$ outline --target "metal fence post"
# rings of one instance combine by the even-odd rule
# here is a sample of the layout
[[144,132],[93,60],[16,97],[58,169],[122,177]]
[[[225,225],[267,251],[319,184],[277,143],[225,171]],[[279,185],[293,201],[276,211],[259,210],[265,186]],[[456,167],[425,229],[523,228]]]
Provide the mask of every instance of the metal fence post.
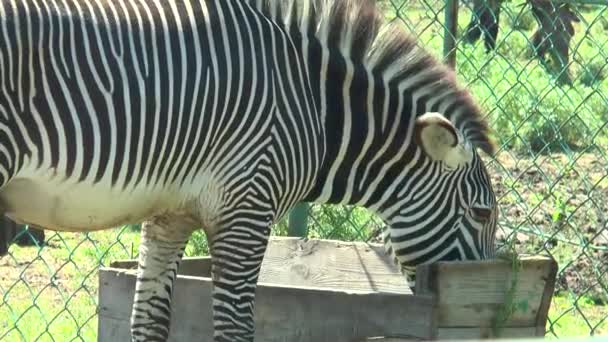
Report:
[[288,227],[288,236],[305,237],[307,236],[308,229],[308,216],[310,205],[307,203],[299,203],[293,207],[289,214]]
[[443,48],[444,62],[453,68],[455,68],[456,62],[456,41],[458,21],[458,6],[459,0],[445,0],[445,10],[444,43]]

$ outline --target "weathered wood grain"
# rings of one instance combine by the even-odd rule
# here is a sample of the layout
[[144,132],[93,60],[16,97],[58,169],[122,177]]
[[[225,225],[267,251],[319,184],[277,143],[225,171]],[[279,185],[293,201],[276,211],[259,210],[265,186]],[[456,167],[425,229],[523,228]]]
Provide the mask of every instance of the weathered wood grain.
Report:
[[[376,244],[369,244],[361,242],[347,242],[328,240],[309,240],[300,238],[282,237],[272,237],[263,261],[259,282],[285,285],[368,291],[378,291],[408,294],[412,293],[405,279],[399,272],[397,268],[385,254],[383,246]],[[198,258],[184,258],[180,266],[179,273],[183,275],[210,277],[211,261],[208,257]],[[135,260],[121,260],[111,263],[112,267],[127,269],[134,269],[138,266]]]
[[[272,238],[263,262],[256,297],[256,341],[335,341],[339,342],[372,341],[409,341],[435,339],[488,339],[494,337],[494,322],[501,307],[504,303],[514,275],[511,263],[502,259],[472,262],[443,262],[417,267],[416,295],[412,295],[403,277],[379,244],[373,244],[292,238]],[[499,338],[543,336],[557,269],[555,260],[545,257],[520,256],[521,267],[516,273],[517,279],[512,303],[515,309],[512,316],[500,324]],[[211,340],[212,329],[211,308],[211,258],[185,258],[180,267],[175,293],[171,341]],[[112,268],[101,269],[100,276],[99,342],[129,340],[129,320],[135,283],[136,260],[122,260],[111,264]],[[370,339],[374,336],[386,337]]]
[[274,238],[270,244],[262,266],[260,282],[290,285],[353,290],[391,292],[407,294],[411,294],[406,280],[385,254],[383,247],[377,244],[368,244],[360,242],[346,242],[327,240],[306,240],[298,238]]
[[558,268],[557,262],[552,259],[547,261],[549,265],[546,277],[542,278],[546,281],[544,291],[542,295],[539,307],[538,312],[536,323],[536,332],[535,336],[544,336],[546,331],[546,325],[548,318],[548,314],[555,289],[555,285],[557,276]]
[[[426,339],[432,338],[434,328],[432,324],[432,297],[370,291],[356,291],[260,284],[256,294],[256,341],[288,341],[292,342],[317,341],[347,342],[363,340],[367,337],[389,334],[407,334]],[[192,341],[211,340],[212,333],[211,304],[211,293],[212,283],[210,278],[179,276],[175,286],[174,311],[172,320],[170,341]],[[100,281],[99,342],[122,341],[129,340],[129,318],[132,305],[135,283],[135,272],[117,269],[105,268],[100,271]]]
[[[180,264],[178,273],[185,276],[202,277],[210,277],[211,271],[211,257],[185,257]],[[118,260],[110,263],[110,268],[113,268],[127,270],[136,270],[138,265],[136,260]]]
[[492,327],[498,312],[507,299],[506,296],[512,284],[512,280],[516,279],[513,297],[511,303],[514,307],[512,315],[502,323],[502,327],[520,327],[527,328],[544,326],[548,309],[547,296],[552,293],[557,265],[552,258],[538,256],[534,257],[520,256],[519,260],[521,267],[514,273],[512,263],[504,260],[492,260],[472,262],[443,262],[421,266],[417,275],[416,294],[437,295],[438,322],[439,328]]
[[[478,327],[448,328],[438,327],[437,338],[439,340],[466,340],[489,339],[495,337],[490,327],[485,327],[482,326]],[[532,326],[533,327],[506,327],[500,331],[500,338],[521,338],[535,336],[536,332],[536,327]]]
[[[467,341],[488,340],[492,338],[493,333],[489,327],[475,327],[453,328],[441,328],[440,326],[437,330],[436,340],[441,341],[451,341],[456,340]],[[508,327],[503,330],[500,337],[502,339],[517,339],[535,336],[536,331],[536,327]],[[365,342],[395,342],[418,341],[423,340],[413,337],[394,337],[377,337],[365,339]]]

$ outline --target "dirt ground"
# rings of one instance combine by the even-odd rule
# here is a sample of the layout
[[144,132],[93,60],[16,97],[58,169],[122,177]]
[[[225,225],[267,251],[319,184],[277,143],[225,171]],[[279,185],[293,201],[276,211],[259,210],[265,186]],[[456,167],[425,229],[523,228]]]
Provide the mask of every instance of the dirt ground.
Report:
[[540,155],[534,158],[505,151],[498,154],[496,160],[488,161],[500,207],[500,227],[497,233],[499,243],[515,243],[516,250],[521,253],[550,253],[558,262],[559,268],[557,290],[590,297],[597,303],[606,303],[608,296],[608,160],[601,153],[584,153]]

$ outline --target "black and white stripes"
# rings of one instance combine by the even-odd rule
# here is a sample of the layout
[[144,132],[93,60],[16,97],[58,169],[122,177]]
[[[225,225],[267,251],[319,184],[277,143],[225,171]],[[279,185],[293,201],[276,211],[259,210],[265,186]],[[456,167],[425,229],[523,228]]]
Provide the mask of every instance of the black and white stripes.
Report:
[[132,319],[133,341],[165,341],[169,333],[172,286],[184,246],[194,228],[205,228],[213,257],[215,341],[251,341],[254,333],[253,319],[254,291],[271,226],[299,201],[360,205],[377,213],[387,222],[386,246],[409,276],[417,264],[442,259],[478,259],[492,256],[497,206],[488,175],[477,150],[494,151],[484,119],[468,93],[457,84],[454,74],[417,46],[415,41],[394,25],[384,25],[383,17],[370,0],[178,0],[0,0],[0,204],[10,218],[50,229],[80,231],[100,229],[144,221],[136,295]]

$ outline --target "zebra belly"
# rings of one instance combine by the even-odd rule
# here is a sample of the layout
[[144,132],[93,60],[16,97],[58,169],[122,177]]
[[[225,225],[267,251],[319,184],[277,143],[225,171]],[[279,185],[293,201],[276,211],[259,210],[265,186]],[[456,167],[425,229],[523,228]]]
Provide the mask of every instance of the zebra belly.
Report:
[[169,210],[171,209],[161,205],[160,197],[152,192],[143,190],[129,191],[122,191],[105,186],[101,183],[93,184],[84,182],[78,183],[67,181],[54,181],[32,178],[18,178],[13,180],[0,191],[0,200],[6,215],[15,221],[24,224],[30,224],[52,230],[67,231],[90,231],[111,228],[130,223],[139,223],[158,213],[157,209]]

